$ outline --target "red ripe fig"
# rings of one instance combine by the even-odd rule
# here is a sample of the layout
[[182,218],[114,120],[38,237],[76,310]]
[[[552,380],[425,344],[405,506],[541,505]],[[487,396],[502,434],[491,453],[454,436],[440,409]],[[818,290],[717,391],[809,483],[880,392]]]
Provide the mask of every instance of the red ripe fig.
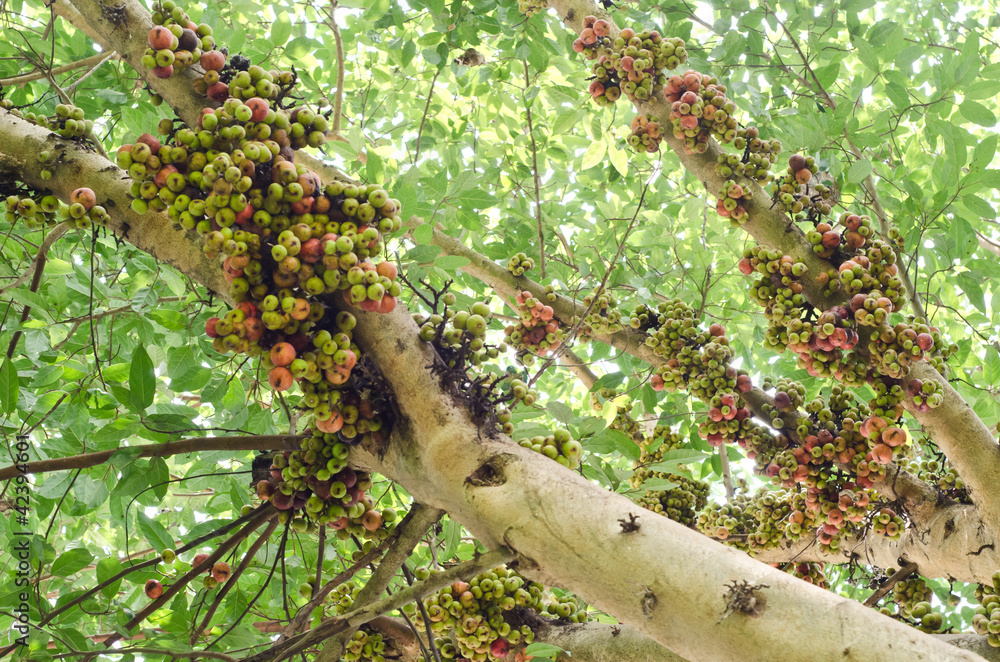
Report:
[[[205,553],[199,553],[193,558],[192,563],[192,567],[197,567],[208,559],[209,555]],[[207,573],[210,569],[206,568]]]
[[902,428],[896,427],[888,427],[882,431],[881,438],[885,444],[891,447],[899,447],[906,443],[906,433]]
[[289,510],[292,506],[292,496],[284,494],[283,492],[277,491],[271,496],[270,501],[278,510]]
[[148,145],[151,151],[155,156],[162,146],[160,140],[151,134],[147,133],[144,133],[137,138],[136,143],[142,143]]
[[178,172],[177,168],[172,165],[165,165],[158,171],[154,177],[154,182],[158,187],[163,188],[167,186],[167,178],[172,174]]
[[253,342],[259,340],[263,334],[264,328],[262,321],[258,318],[251,317],[244,320],[243,324],[246,340]]
[[379,307],[377,312],[382,313],[388,313],[393,311],[396,306],[397,299],[389,294],[385,294],[382,299]]
[[839,246],[841,241],[841,235],[833,230],[823,233],[822,238],[822,245],[828,248],[835,248]]
[[302,243],[298,257],[304,262],[312,264],[320,261],[323,255],[323,251],[320,240],[316,238],[312,238]]
[[882,465],[888,464],[892,459],[893,453],[891,447],[886,444],[879,443],[874,446],[871,452],[874,460]]
[[158,66],[153,69],[153,73],[157,78],[164,79],[169,79],[173,74],[174,70],[173,65],[169,65],[164,67]]
[[288,366],[296,357],[296,352],[294,347],[288,342],[278,342],[270,349],[270,358],[272,363],[276,366],[281,367]]
[[70,196],[70,204],[81,203],[88,212],[96,203],[96,196],[93,190],[84,186],[73,191]]
[[200,63],[203,69],[207,71],[211,70],[216,71],[220,71],[225,65],[226,58],[220,51],[214,50],[203,53],[200,59]]
[[[270,105],[268,101],[259,97],[253,97],[247,101],[245,105],[249,107],[252,113],[251,117],[251,121],[256,122],[260,122],[264,120],[267,115]],[[310,194],[308,191],[306,195]]]
[[291,387],[294,381],[292,374],[286,367],[274,367],[269,373],[268,378],[269,383],[273,389],[280,392],[287,390]]
[[375,510],[367,510],[361,518],[362,524],[367,531],[374,531],[382,525],[383,519],[380,513]]
[[343,418],[339,413],[334,413],[329,419],[317,419],[316,422],[317,429],[325,433],[336,433],[342,428],[344,423]]
[[390,262],[382,261],[376,267],[376,271],[379,275],[387,278],[391,281],[393,281],[397,278],[398,272],[396,265]]
[[147,42],[152,49],[157,51],[166,49],[170,49],[173,41],[173,35],[168,28],[161,26],[156,26],[149,31]]
[[220,337],[216,331],[216,325],[219,321],[220,318],[216,317],[213,317],[206,321],[205,327],[206,335],[212,338]]
[[147,597],[154,600],[160,597],[163,593],[163,587],[161,583],[154,579],[149,579],[145,585],[145,593]]
[[213,578],[221,584],[227,581],[231,574],[231,570],[229,564],[221,560],[214,565],[211,572]]
[[355,471],[349,467],[342,470],[336,475],[336,479],[344,484],[345,487],[349,489],[354,487],[357,483],[357,475]]
[[227,84],[220,82],[216,82],[209,87],[207,91],[207,96],[214,101],[221,103],[225,102],[225,100],[229,98],[229,90]]
[[507,639],[501,637],[493,641],[490,645],[490,655],[495,658],[502,659],[508,655],[510,650],[510,645]]

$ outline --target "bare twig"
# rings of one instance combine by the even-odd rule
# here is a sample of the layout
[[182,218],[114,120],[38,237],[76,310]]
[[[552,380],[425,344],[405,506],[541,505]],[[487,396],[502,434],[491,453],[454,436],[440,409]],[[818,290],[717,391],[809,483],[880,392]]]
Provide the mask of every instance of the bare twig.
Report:
[[209,628],[212,618],[231,588],[235,586],[237,580],[247,569],[259,550],[269,539],[278,525],[277,520],[272,520],[267,527],[249,548],[227,582],[218,592],[215,599],[202,620],[201,626],[193,631],[189,643],[194,646],[198,638],[198,634],[205,631]]
[[[53,243],[73,226],[67,221],[57,225],[43,242],[33,262],[33,267],[28,270],[33,273],[29,291],[35,293],[39,288],[47,257],[47,253]],[[13,335],[8,347],[6,355],[8,359],[12,358],[22,333],[19,328]],[[30,315],[31,305],[26,305],[22,311],[20,323],[25,323]],[[4,288],[0,295],[8,289]]]
[[334,37],[337,59],[337,69],[336,90],[334,102],[333,120],[331,130],[335,139],[340,136],[345,74],[345,55],[342,36],[335,18],[335,12],[338,6],[338,0],[331,0],[329,15],[329,24]]
[[[89,57],[56,67],[51,70],[51,74],[56,75],[82,68],[94,66],[99,66],[112,57],[117,57],[117,53],[113,51],[109,53],[102,52]],[[0,80],[0,86],[7,87],[19,86],[33,81],[45,78],[46,74],[42,71],[35,71],[33,72]]]
[[433,96],[435,84],[441,72],[440,67],[435,73],[432,79],[428,93],[427,98],[418,131],[416,142],[416,149],[412,163],[416,164],[419,158],[421,147],[421,142],[422,134]]
[[531,108],[531,103],[527,98],[528,88],[531,84],[527,60],[523,60],[525,86],[522,92],[522,98],[525,106],[528,132],[532,149],[532,159],[535,200],[535,212],[539,244],[538,248],[539,254],[540,278],[544,280],[545,276],[545,257],[544,244],[545,240],[543,226],[540,193],[540,178],[537,159],[537,148],[533,130],[533,122]]
[[[120,452],[135,453],[134,457],[168,457],[184,453],[212,450],[271,450],[284,447],[303,438],[302,436],[280,435],[262,435],[258,436],[207,437],[186,439],[160,444],[153,444],[134,447],[120,447],[115,449],[61,458],[31,462],[22,465],[25,474],[34,474],[83,468],[99,465],[109,461],[114,454]],[[16,466],[8,466],[0,470],[0,480],[8,480],[22,473]]]
[[898,570],[891,576],[862,603],[866,606],[871,607],[876,606],[880,600],[892,590],[895,583],[904,579],[917,570],[917,564],[910,562],[905,565]]

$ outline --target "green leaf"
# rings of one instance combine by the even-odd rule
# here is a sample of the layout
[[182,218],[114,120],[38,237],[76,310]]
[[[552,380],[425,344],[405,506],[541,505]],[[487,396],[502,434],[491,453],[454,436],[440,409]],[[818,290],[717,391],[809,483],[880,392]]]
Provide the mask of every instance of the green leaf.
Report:
[[572,409],[560,401],[558,400],[550,400],[547,406],[547,409],[554,419],[565,425],[571,424],[575,419]]
[[92,554],[85,549],[77,548],[68,551],[60,555],[53,563],[50,571],[52,575],[59,577],[66,577],[80,571],[92,562],[94,558]]
[[[101,558],[96,565],[96,578],[99,584],[106,581],[122,570],[123,566],[116,556]],[[123,580],[119,579],[102,588],[102,593],[109,598],[116,595]]]
[[139,509],[136,513],[136,520],[140,533],[148,540],[150,544],[157,552],[161,552],[166,549],[172,549],[174,546],[174,541],[164,527],[156,521],[148,517]]
[[279,12],[276,20],[272,23],[270,39],[272,43],[275,47],[283,46],[287,41],[291,33],[291,23],[288,14],[284,12]]
[[978,310],[985,315],[986,313],[985,297],[981,286],[966,273],[960,273],[957,277],[957,282],[960,289],[969,299]]
[[153,403],[156,386],[154,367],[150,358],[144,347],[139,345],[134,352],[131,364],[129,384],[129,398],[136,410],[143,411]]
[[177,311],[157,308],[148,312],[147,315],[156,322],[168,330],[178,331],[186,328],[190,322],[190,318]]
[[966,99],[959,107],[959,114],[968,121],[984,127],[994,127],[997,122],[996,117],[993,112],[980,103]]
[[441,253],[441,248],[437,246],[425,245],[418,245],[408,251],[405,256],[407,260],[419,263],[425,263],[430,262]]
[[496,198],[486,190],[480,189],[472,189],[461,194],[457,199],[463,206],[477,210],[486,209],[495,206],[497,202]]
[[865,179],[872,171],[872,166],[871,161],[865,158],[862,158],[851,165],[847,173],[847,181],[856,184]]
[[541,642],[536,642],[527,646],[525,650],[525,654],[548,659],[555,659],[559,654],[571,656],[571,653],[555,645]]
[[654,491],[663,491],[675,489],[679,484],[666,479],[657,478],[643,481],[641,485],[642,489]]
[[981,79],[974,82],[962,91],[964,99],[969,100],[975,100],[994,99],[1000,92],[1000,82]]
[[864,65],[877,74],[879,71],[879,60],[874,50],[866,40],[860,37],[853,37],[852,41],[857,49],[859,58]]
[[19,390],[19,382],[16,369],[12,361],[5,358],[0,366],[0,407],[6,415],[13,412],[17,405]]
[[628,158],[625,151],[619,149],[612,144],[609,148],[608,153],[609,159],[615,168],[623,177],[627,175],[628,171]]
[[979,196],[973,194],[963,195],[962,202],[970,211],[983,218],[992,219],[996,217],[996,212],[988,202]]
[[581,167],[582,170],[586,170],[596,165],[602,161],[605,155],[607,147],[606,143],[602,140],[594,140],[589,146],[583,156]]
[[469,258],[462,256],[440,256],[434,259],[434,265],[446,271],[454,271],[470,263]]
[[710,456],[705,452],[689,449],[677,449],[679,450],[669,451],[663,455],[663,460],[649,467],[653,471],[669,471],[679,465],[693,463],[702,461]]

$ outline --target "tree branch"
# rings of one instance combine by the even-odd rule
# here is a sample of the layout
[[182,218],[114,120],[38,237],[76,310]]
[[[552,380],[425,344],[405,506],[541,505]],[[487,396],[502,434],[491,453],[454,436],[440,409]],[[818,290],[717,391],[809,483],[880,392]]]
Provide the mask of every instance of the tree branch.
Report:
[[[404,520],[396,528],[398,536],[381,560],[369,579],[361,589],[355,599],[354,605],[359,608],[368,605],[383,593],[400,568],[426,533],[443,515],[442,511],[419,504],[414,504]],[[315,662],[336,662],[343,654],[343,644],[353,635],[354,627],[326,641],[323,648],[317,656]]]
[[106,463],[118,452],[134,454],[134,458],[153,457],[169,457],[175,455],[200,451],[219,450],[258,450],[263,451],[281,448],[297,448],[297,442],[304,437],[299,435],[262,435],[260,436],[200,437],[163,443],[120,448],[73,456],[25,463],[23,472],[16,466],[10,466],[0,469],[0,480],[8,480],[22,474],[35,474],[84,468]]
[[[554,462],[499,435],[489,437],[471,421],[469,413],[456,408],[430,370],[417,368],[436,361],[430,346],[418,340],[417,327],[409,313],[400,307],[388,314],[357,313],[357,340],[391,385],[400,410],[395,429],[386,444],[363,443],[354,450],[353,462],[400,482],[415,499],[446,511],[487,545],[503,544],[518,552],[518,570],[539,581],[567,589],[686,658],[715,660],[782,659],[791,644],[803,659],[823,659],[830,650],[849,648],[857,660],[881,660],[890,641],[896,654],[918,660],[959,659],[953,649],[850,600],[812,586],[713,541],[669,519],[652,514],[640,516],[638,532],[623,533],[617,521],[635,512],[635,505],[622,495],[612,494]],[[733,614],[719,623],[729,603],[726,585],[741,579],[759,587],[768,607],[757,615]],[[808,641],[796,633],[808,630]],[[377,342],[391,336],[393,343]]]
[[[944,399],[942,406],[924,412],[918,411],[910,399],[905,400],[908,410],[932,437],[963,478],[986,526],[992,531],[1000,531],[1000,496],[994,488],[1000,481],[1000,454],[997,442],[990,430],[946,380],[925,361],[912,362],[909,375],[904,379],[903,387],[914,378],[937,381]],[[754,182],[746,181],[753,195],[745,206],[749,217],[741,227],[758,242],[778,250],[807,265],[809,273],[817,274],[834,269],[833,265],[817,256],[800,228],[776,208],[771,208],[769,196]],[[686,154],[682,142],[667,131],[663,139],[673,150],[684,167],[701,181],[708,191],[718,191],[725,182],[716,170],[719,155],[724,153],[715,141],[710,141],[704,154]],[[605,17],[611,24],[611,37],[617,36],[618,30],[608,14],[599,9],[593,0],[550,0],[549,5],[555,9],[569,27],[578,33],[582,30],[584,17],[590,14]],[[821,285],[812,277],[802,281],[803,293],[808,301],[823,311],[846,302],[842,295],[830,296],[823,293]],[[660,97],[637,105],[639,112],[665,117],[670,115],[670,104]]]
[[[79,69],[101,64],[108,59],[114,57],[116,53],[110,53],[102,52],[86,58],[52,68],[50,75],[56,75]],[[0,86],[7,87],[19,86],[39,79],[46,78],[46,73],[39,71],[20,75],[5,79],[0,79]]]

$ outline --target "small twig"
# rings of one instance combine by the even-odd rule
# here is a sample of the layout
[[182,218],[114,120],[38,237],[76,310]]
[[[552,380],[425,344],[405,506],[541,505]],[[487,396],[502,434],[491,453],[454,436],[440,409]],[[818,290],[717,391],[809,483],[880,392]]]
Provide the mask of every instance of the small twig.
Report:
[[732,500],[735,494],[733,484],[728,456],[728,452],[726,450],[726,445],[722,444],[718,448],[721,464],[722,476],[728,500]]
[[533,176],[535,199],[535,212],[539,245],[539,257],[540,277],[543,281],[545,277],[545,257],[544,244],[545,240],[543,226],[540,193],[540,178],[538,169],[536,141],[533,132],[533,122],[531,108],[531,104],[527,99],[526,93],[530,84],[530,80],[528,63],[525,59],[523,63],[524,69],[525,87],[521,94],[525,105],[528,133],[531,141],[532,153]]
[[428,93],[426,103],[418,130],[415,154],[412,163],[416,164],[419,158],[421,147],[421,140],[422,134],[433,96],[434,89],[436,81],[442,70],[439,68],[432,79]]
[[82,76],[71,84],[67,91],[71,94],[74,94],[78,86],[98,69],[105,62],[117,54],[113,50],[105,57]]
[[[55,75],[97,64],[98,66],[111,57],[118,56],[113,50],[110,54],[101,52],[86,58],[59,66],[52,69],[51,73]],[[47,77],[43,71],[39,70],[34,72],[0,80],[0,86],[7,87],[17,86]]]
[[427,579],[368,606],[353,610],[338,618],[329,620],[310,630],[273,646],[269,650],[244,658],[244,662],[279,662],[290,657],[350,628],[362,625],[376,617],[400,608],[460,579],[467,578],[485,570],[508,562],[515,558],[515,554],[504,548],[499,548],[439,573],[434,573]]
[[[387,540],[391,544],[379,564],[355,598],[354,607],[359,608],[369,604],[381,595],[395,576],[398,568],[405,567],[405,562],[424,535],[442,516],[444,512],[419,504],[414,504],[408,514],[397,526],[391,538]],[[344,643],[353,633],[353,628],[347,630],[325,644],[323,649],[316,657],[315,662],[334,662],[341,657]]]
[[[277,516],[278,511],[271,504],[265,504],[251,514],[250,519],[242,529],[225,540],[202,562],[174,581],[169,587],[165,587],[162,594],[136,613],[122,628],[122,632],[132,630],[169,601],[173,596],[179,592],[198,575],[212,568],[216,562],[224,556],[240,542],[245,539],[264,522]],[[123,638],[124,634],[120,632],[105,641],[105,646],[110,649],[115,643]]]
[[329,15],[329,23],[334,37],[337,59],[337,78],[336,83],[337,87],[334,102],[333,120],[331,130],[335,138],[340,136],[345,74],[345,55],[342,37],[339,27],[335,19],[335,12],[338,6],[338,0],[332,0]]
[[197,641],[199,633],[204,632],[209,629],[212,618],[231,588],[235,586],[238,578],[245,572],[259,550],[269,539],[279,524],[276,519],[269,522],[268,526],[247,550],[240,563],[224,586],[218,592],[215,599],[202,620],[201,626],[193,631],[189,641],[190,645],[194,646]]
[[10,466],[0,469],[0,480],[7,480],[22,474],[36,474],[90,467],[108,462],[116,452],[134,453],[134,459],[149,457],[167,457],[190,452],[214,450],[271,450],[285,447],[288,443],[300,441],[304,436],[276,435],[254,436],[204,437],[193,438],[164,443],[119,448],[74,456],[30,462],[20,465],[25,470],[21,472],[16,466]]
[[882,598],[892,590],[895,583],[904,579],[917,570],[917,563],[909,562],[897,571],[891,576],[862,603],[869,607],[875,607]]
[[[65,221],[56,226],[52,230],[42,243],[36,256],[28,270],[13,283],[0,290],[0,297],[9,289],[18,287],[31,276],[30,292],[34,293],[38,290],[47,259],[47,254],[52,245],[73,226],[73,222]],[[22,334],[19,328],[14,334],[8,347],[7,358],[11,359]],[[22,311],[20,321],[21,325],[27,320],[30,314],[31,306],[27,304]]]
[[[429,646],[430,646],[436,662],[441,662],[440,654],[434,640],[434,635],[431,626],[431,620],[424,604],[422,600],[417,600],[416,604],[421,614],[424,624]],[[414,582],[414,576],[404,562],[402,569],[407,582],[411,587]],[[418,635],[417,639],[420,640]]]
[[[181,652],[142,647],[130,647],[103,651],[99,652],[101,656],[114,655],[123,655],[136,653],[160,656],[168,656],[172,659],[196,659],[203,658],[223,660],[225,662],[237,662],[237,658],[222,653],[199,651],[191,651]],[[96,654],[92,651],[72,651],[72,652],[53,655],[54,659],[91,656]]]

